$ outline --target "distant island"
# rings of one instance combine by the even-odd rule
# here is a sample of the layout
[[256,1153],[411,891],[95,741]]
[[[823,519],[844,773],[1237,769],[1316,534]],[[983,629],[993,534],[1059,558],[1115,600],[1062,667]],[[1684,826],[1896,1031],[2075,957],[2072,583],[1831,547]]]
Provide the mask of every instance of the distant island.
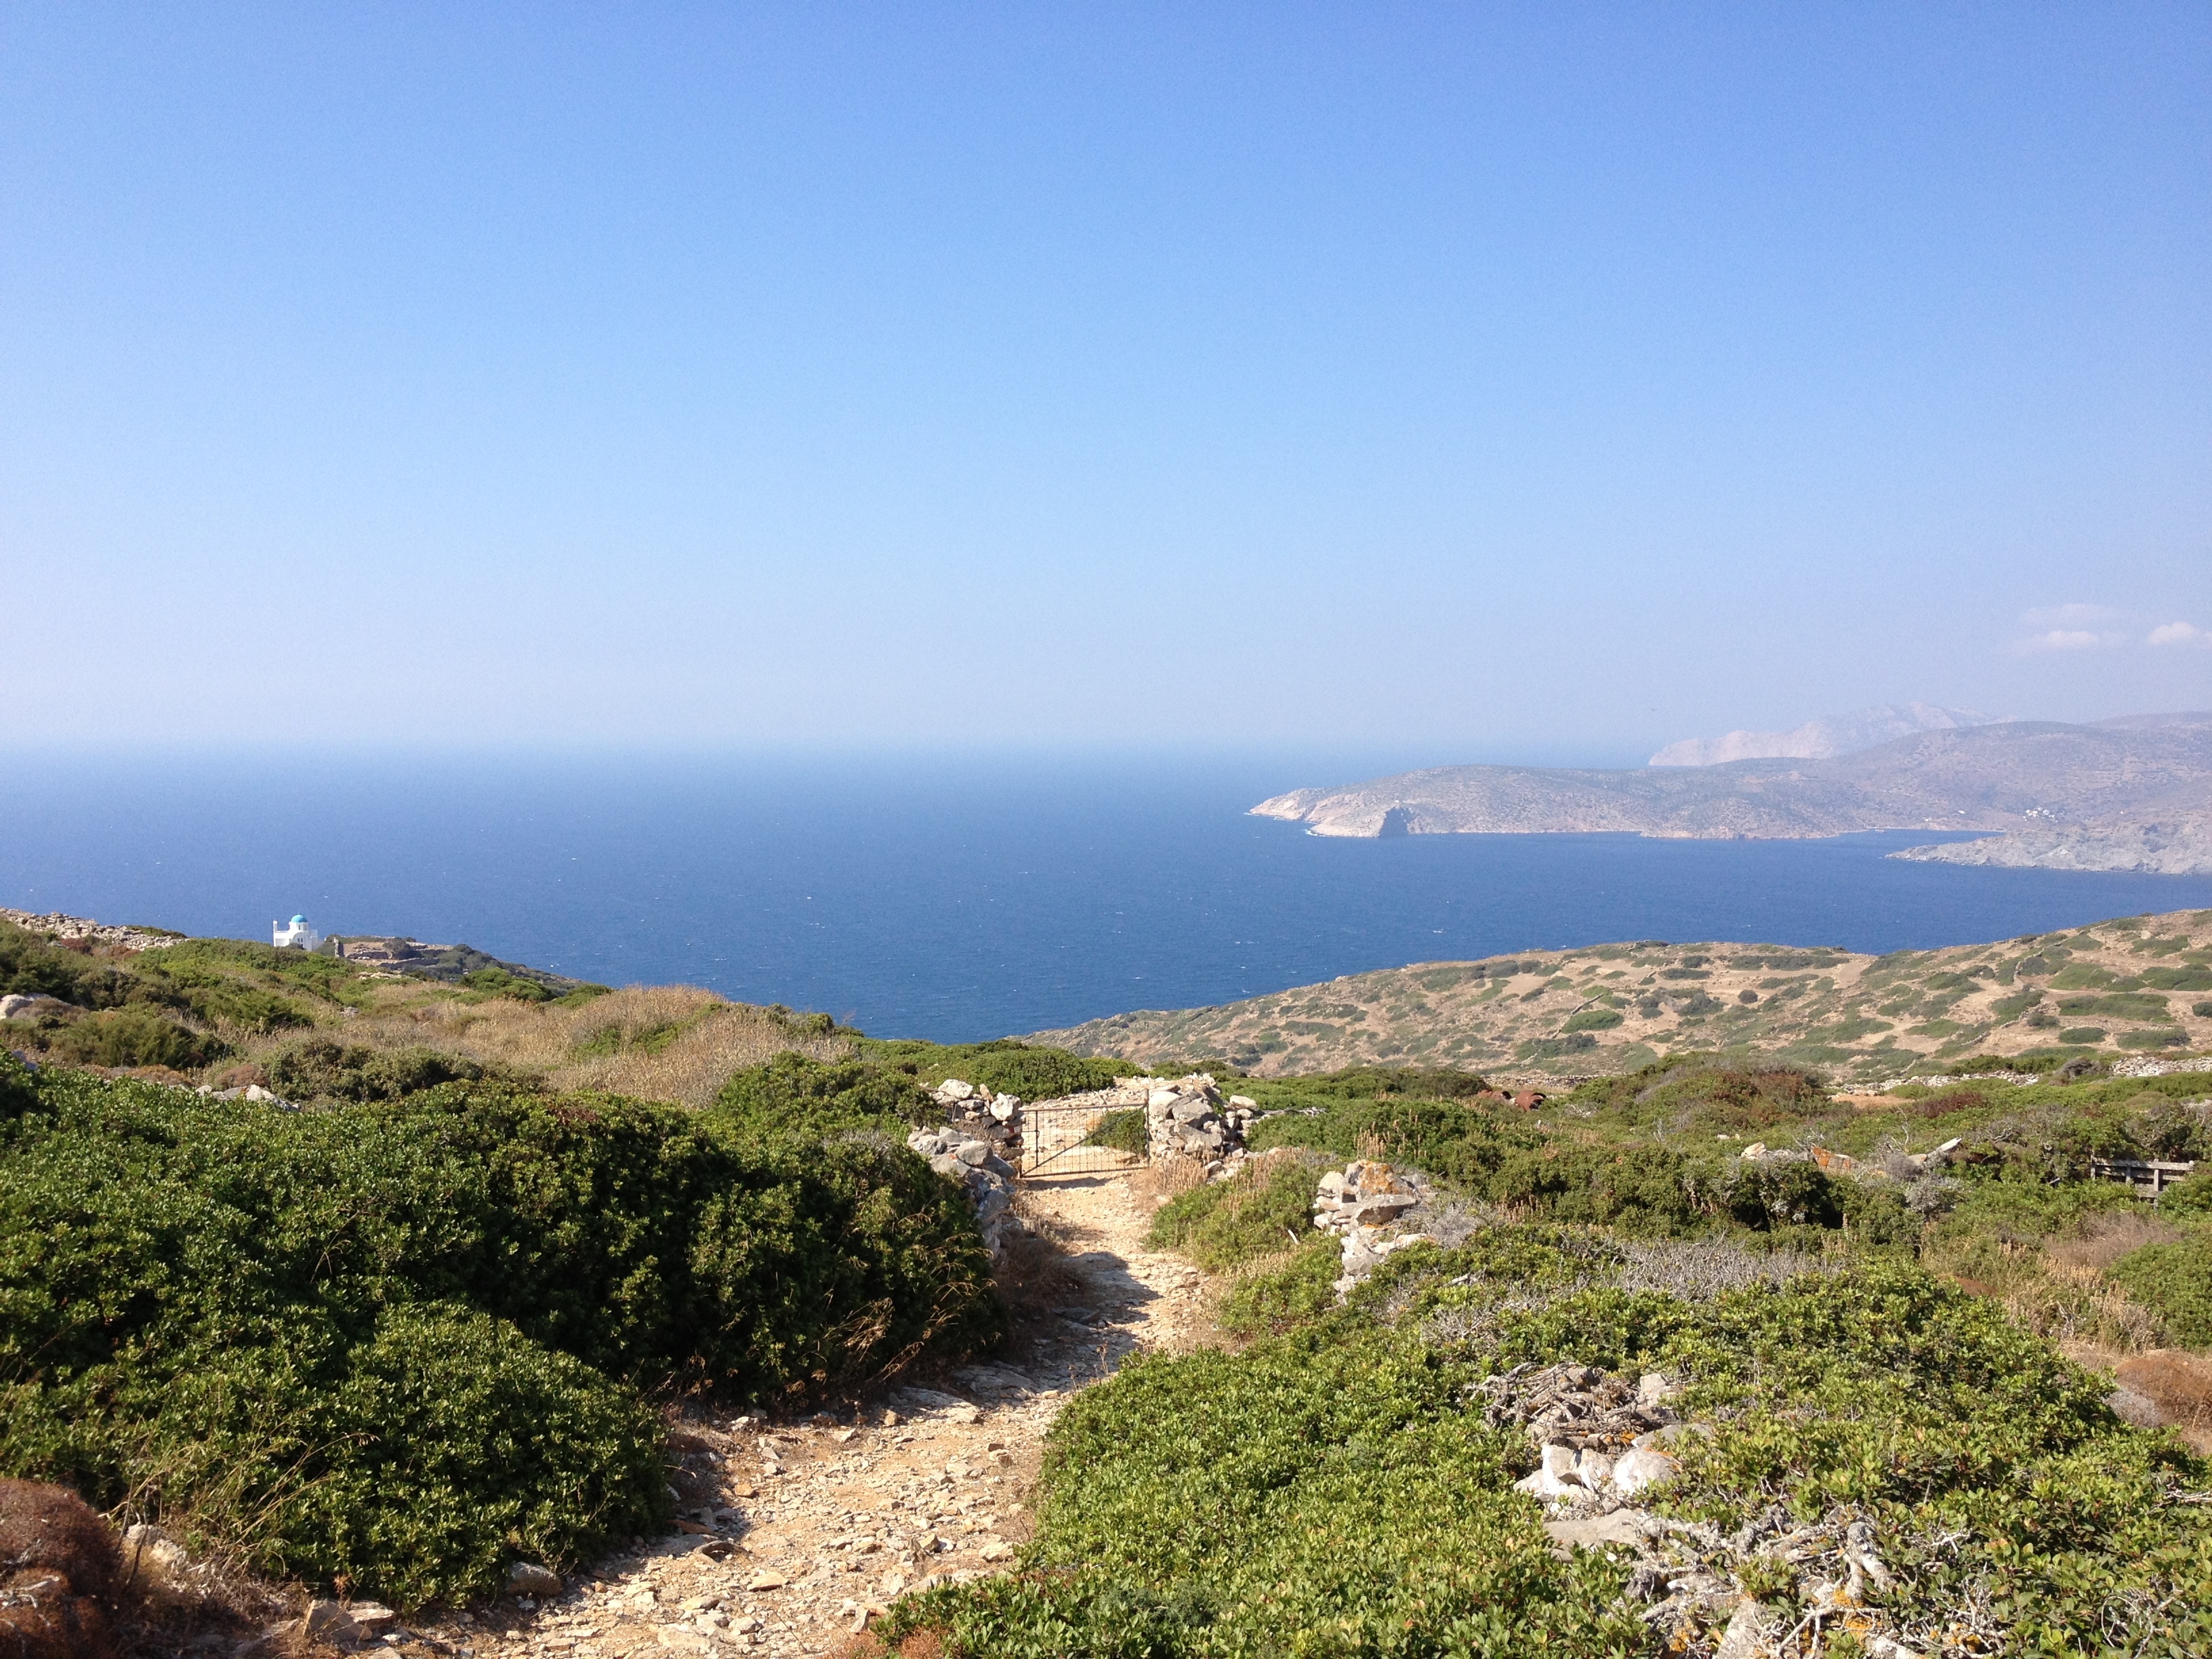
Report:
[[1629,833],[1665,838],[1808,838],[1881,830],[1980,830],[2003,838],[1911,854],[1950,860],[2076,869],[2133,869],[2178,874],[2212,872],[2212,712],[2132,715],[2085,724],[2017,720],[1920,732],[1832,758],[1786,757],[1609,769],[1464,765],[1425,769],[1354,784],[1297,789],[1255,805],[1253,814],[1307,824],[1313,835],[1362,838],[1418,834]]

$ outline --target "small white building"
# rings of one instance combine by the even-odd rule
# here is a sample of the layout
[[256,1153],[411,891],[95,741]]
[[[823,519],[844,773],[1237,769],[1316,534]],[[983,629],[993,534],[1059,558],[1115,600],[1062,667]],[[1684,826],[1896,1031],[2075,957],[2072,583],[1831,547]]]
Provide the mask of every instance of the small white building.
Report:
[[295,915],[289,925],[280,922],[272,924],[274,945],[278,948],[296,948],[311,951],[316,949],[322,941],[323,935],[308,926],[304,916]]

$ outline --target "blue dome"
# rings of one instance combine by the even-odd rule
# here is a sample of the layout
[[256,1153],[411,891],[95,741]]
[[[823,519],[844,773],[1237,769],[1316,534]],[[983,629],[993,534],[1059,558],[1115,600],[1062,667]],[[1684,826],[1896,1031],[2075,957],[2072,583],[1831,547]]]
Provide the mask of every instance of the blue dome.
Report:
[[296,928],[304,926],[305,919],[303,915],[296,915],[291,918],[291,926]]

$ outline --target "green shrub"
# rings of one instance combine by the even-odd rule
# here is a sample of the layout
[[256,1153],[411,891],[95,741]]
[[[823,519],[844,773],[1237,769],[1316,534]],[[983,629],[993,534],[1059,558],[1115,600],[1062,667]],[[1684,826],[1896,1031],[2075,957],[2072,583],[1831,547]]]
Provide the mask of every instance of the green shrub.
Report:
[[1334,1285],[1341,1272],[1341,1247],[1332,1235],[1314,1235],[1282,1267],[1260,1269],[1240,1279],[1223,1303],[1218,1322],[1232,1334],[1247,1338],[1278,1334],[1319,1318],[1335,1306]]
[[131,988],[131,978],[115,965],[48,942],[11,922],[0,921],[0,994],[46,994],[82,1007],[120,1006]]
[[1040,1534],[1024,1555],[1030,1575],[945,1591],[899,1605],[883,1631],[894,1642],[915,1628],[939,1628],[957,1655],[1180,1655],[1505,1653],[1595,1654],[1636,1650],[1644,1644],[1632,1605],[1620,1598],[1626,1571],[1600,1553],[1559,1561],[1547,1551],[1534,1505],[1509,1489],[1515,1472],[1509,1437],[1458,1407],[1459,1370],[1431,1365],[1371,1339],[1332,1347],[1267,1343],[1238,1358],[1211,1352],[1181,1359],[1143,1358],[1072,1401],[1054,1428],[1041,1486]]
[[1148,1116],[1142,1107],[1109,1112],[1097,1121],[1082,1144],[1122,1152],[1139,1158],[1146,1154],[1149,1148]]
[[0,1124],[34,1108],[37,1099],[33,1074],[10,1050],[0,1049]]
[[2191,1238],[2137,1249],[2114,1264],[2111,1275],[2138,1302],[2158,1313],[2172,1340],[2189,1346],[2212,1346],[2212,1233],[2200,1233]]
[[[2212,1165],[2197,1170],[2180,1182],[2166,1188],[2160,1199],[2160,1207],[2166,1213],[2177,1217],[2212,1216]],[[0,1112],[4,1112],[4,1105],[0,1105]]]
[[1287,1146],[1324,1152],[1341,1160],[1364,1155],[1371,1147],[1389,1161],[1415,1167],[1439,1181],[1468,1191],[1480,1191],[1511,1153],[1540,1149],[1544,1139],[1517,1112],[1505,1116],[1482,1106],[1449,1104],[1436,1100],[1383,1096],[1331,1105],[1316,1118],[1292,1113],[1261,1120],[1248,1134],[1247,1145],[1256,1152]]
[[[937,1630],[951,1654],[1370,1654],[1618,1655],[1666,1651],[1667,1633],[1639,1626],[1616,1563],[1592,1552],[1561,1562],[1546,1549],[1537,1507],[1504,1491],[1534,1454],[1518,1431],[1491,1429],[1468,1401],[1473,1381],[1518,1363],[1572,1360],[1626,1374],[1659,1369],[1688,1383],[1676,1407],[1705,1430],[1675,1446],[1686,1468],[1660,1504],[1728,1538],[1749,1522],[1868,1520],[1895,1576],[1881,1613],[1906,1629],[1939,1627],[1970,1600],[1992,1625],[1992,1651],[2109,1651],[2116,1607],[2157,1610],[2130,1626],[2130,1652],[2180,1659],[2212,1639],[2212,1516],[2170,1498],[2212,1475],[2169,1437],[2126,1428],[2101,1402],[2106,1386],[2009,1322],[2002,1310],[1905,1264],[1865,1265],[1697,1295],[1620,1289],[1620,1249],[1568,1229],[1502,1228],[1461,1248],[1395,1255],[1340,1309],[1240,1353],[1144,1359],[1070,1403],[1049,1437],[1024,1576],[912,1597],[894,1608],[884,1635]],[[1746,1544],[1703,1549],[1712,1567],[1800,1618],[1810,1583]],[[1298,1265],[1318,1278],[1327,1254],[1318,1240]]]
[[515,975],[504,968],[494,966],[479,969],[462,975],[458,982],[471,989],[527,1002],[547,1002],[554,1000],[554,992],[537,980]]
[[941,1121],[942,1113],[913,1077],[889,1066],[866,1061],[821,1062],[793,1052],[735,1073],[720,1091],[714,1110],[724,1121],[751,1136],[809,1139],[831,1133],[870,1129],[899,1135],[915,1126]]
[[22,1103],[20,1077],[0,1078],[19,1109],[0,1123],[0,1472],[64,1480],[106,1504],[130,1492],[240,1547],[258,1565],[409,1600],[489,1589],[503,1556],[525,1547],[570,1561],[666,1513],[641,1387],[716,1385],[746,1398],[788,1396],[862,1379],[902,1357],[957,1357],[994,1342],[1004,1328],[982,1246],[962,1195],[901,1146],[866,1136],[825,1144],[752,1137],[709,1115],[603,1097],[550,1097],[452,1085],[394,1102],[298,1114],[50,1069]]
[[1110,1088],[1117,1076],[1129,1074],[1133,1068],[1114,1059],[1079,1056],[1063,1049],[1031,1046],[1010,1038],[975,1044],[940,1045],[918,1041],[863,1040],[861,1056],[902,1070],[929,1089],[952,1077],[1031,1102]]
[[48,1052],[66,1061],[117,1068],[161,1066],[184,1070],[204,1065],[230,1052],[219,1038],[193,1030],[147,1006],[128,1006],[100,1011],[55,1029],[46,1039]]
[[422,1047],[382,1051],[319,1036],[295,1042],[267,1056],[263,1064],[269,1087],[282,1097],[298,1101],[388,1101],[449,1083],[479,1081],[485,1077],[488,1068],[471,1060]]
[[1313,1229],[1312,1209],[1316,1191],[1316,1172],[1293,1158],[1279,1156],[1247,1164],[1243,1171],[1231,1179],[1212,1182],[1176,1197],[1158,1212],[1146,1242],[1149,1249],[1176,1249],[1207,1271],[1224,1272],[1295,1247]]
[[1560,1030],[1566,1033],[1607,1030],[1621,1025],[1626,1017],[1618,1011],[1607,1008],[1591,1008],[1581,1011],[1570,1017]]

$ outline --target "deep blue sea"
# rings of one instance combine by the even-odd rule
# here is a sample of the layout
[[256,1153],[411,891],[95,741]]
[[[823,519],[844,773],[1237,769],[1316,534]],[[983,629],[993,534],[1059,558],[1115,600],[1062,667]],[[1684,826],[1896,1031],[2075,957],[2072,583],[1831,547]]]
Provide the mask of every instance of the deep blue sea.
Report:
[[1254,801],[1297,786],[1370,775],[1270,763],[1110,759],[957,761],[202,759],[131,763],[17,757],[0,789],[0,904],[265,940],[271,920],[301,912],[325,932],[412,934],[607,983],[690,981],[745,1000],[828,1012],[874,1033],[967,1041],[1055,1026],[1130,1009],[1206,1005],[1381,967],[1626,939],[1830,944],[1869,952],[1995,939],[2153,910],[2212,907],[2212,879],[1964,869],[1887,860],[1883,853],[1932,839],[1924,831],[1791,842],[1679,842],[1607,835],[1327,840],[1244,812]]

